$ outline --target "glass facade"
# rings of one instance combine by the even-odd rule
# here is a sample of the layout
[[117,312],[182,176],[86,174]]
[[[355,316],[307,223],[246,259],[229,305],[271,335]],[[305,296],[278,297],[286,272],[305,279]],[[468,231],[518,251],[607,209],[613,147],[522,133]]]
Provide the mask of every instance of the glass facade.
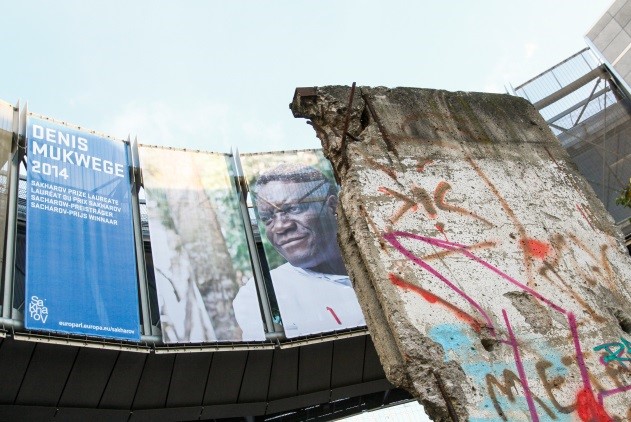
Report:
[[627,236],[631,233],[628,221],[631,216],[631,209],[617,204],[616,199],[629,183],[631,175],[631,145],[628,141],[631,137],[631,103],[621,85],[609,68],[600,63],[590,49],[584,49],[550,69],[514,89],[515,94],[531,101],[540,112],[553,132],[567,151],[581,173],[587,180],[614,220]]

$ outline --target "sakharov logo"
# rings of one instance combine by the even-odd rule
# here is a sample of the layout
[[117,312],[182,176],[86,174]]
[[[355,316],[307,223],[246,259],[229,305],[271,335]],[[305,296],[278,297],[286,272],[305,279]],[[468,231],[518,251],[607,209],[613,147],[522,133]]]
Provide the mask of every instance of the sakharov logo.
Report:
[[40,321],[45,324],[48,317],[48,308],[44,304],[44,300],[40,299],[36,296],[32,296],[29,305],[29,309],[30,317],[36,321]]

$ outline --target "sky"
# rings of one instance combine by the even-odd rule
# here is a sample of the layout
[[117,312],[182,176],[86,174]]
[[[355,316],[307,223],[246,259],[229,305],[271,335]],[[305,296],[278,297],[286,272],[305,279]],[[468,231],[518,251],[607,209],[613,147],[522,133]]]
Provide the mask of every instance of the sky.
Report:
[[[5,41],[1,43],[0,99],[13,104],[28,102],[28,110],[120,138],[137,137],[141,143],[224,153],[236,148],[243,152],[250,152],[321,147],[312,128],[303,119],[294,119],[288,107],[296,87],[334,85],[403,86],[465,91],[506,92],[586,47],[584,36],[611,4],[612,0],[459,0],[387,0],[304,0],[246,1],[76,0],[36,1],[24,0],[3,2],[0,13]],[[355,420],[368,420],[377,413],[361,415]]]
[[313,129],[302,119],[294,119],[288,107],[296,87],[334,85],[403,86],[465,91],[503,92],[522,83],[587,46],[583,37],[613,2],[609,0],[579,0],[377,1],[369,0],[185,1],[97,1],[38,1],[22,0],[3,3],[1,12],[5,41],[0,48],[3,60],[0,99],[10,103],[28,103],[28,110],[120,138],[137,137],[140,143],[217,152],[250,152],[321,147]]

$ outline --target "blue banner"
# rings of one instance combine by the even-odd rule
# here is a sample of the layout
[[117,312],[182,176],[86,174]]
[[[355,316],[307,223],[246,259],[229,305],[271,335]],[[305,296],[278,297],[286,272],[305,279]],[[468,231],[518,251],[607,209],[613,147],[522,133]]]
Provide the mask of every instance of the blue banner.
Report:
[[27,126],[28,147],[25,328],[30,329],[130,340],[140,340],[136,265],[131,204],[128,147],[123,143],[43,120],[30,117]]

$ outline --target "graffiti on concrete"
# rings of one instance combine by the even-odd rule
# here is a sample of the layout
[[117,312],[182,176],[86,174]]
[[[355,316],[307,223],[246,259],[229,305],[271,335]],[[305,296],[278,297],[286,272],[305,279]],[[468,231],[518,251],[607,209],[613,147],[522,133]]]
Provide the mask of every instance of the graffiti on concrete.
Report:
[[[511,420],[516,409],[527,408],[531,420],[567,420],[573,412],[583,421],[611,421],[604,404],[606,398],[631,391],[631,385],[621,385],[617,374],[609,373],[606,379],[595,379],[585,360],[590,357],[583,344],[575,311],[599,322],[606,321],[563,273],[570,264],[584,284],[594,286],[600,282],[617,291],[608,254],[611,248],[607,243],[599,245],[597,254],[593,253],[579,230],[566,233],[548,233],[547,238],[533,236],[478,163],[467,157],[468,163],[487,188],[508,220],[484,218],[481,213],[465,208],[466,196],[459,194],[457,202],[448,201],[446,196],[453,191],[452,183],[442,179],[434,184],[431,196],[419,181],[409,185],[409,194],[381,184],[376,190],[400,205],[380,223],[374,223],[373,227],[383,227],[381,236],[392,248],[447,288],[443,296],[433,291],[430,283],[409,281],[396,272],[389,273],[390,282],[404,292],[409,292],[419,297],[430,306],[441,308],[479,334],[484,333],[499,344],[509,346],[515,368],[494,368],[490,364],[481,380],[497,416],[504,420]],[[522,349],[528,349],[528,341],[513,331],[510,312],[515,307],[507,306],[500,309],[502,319],[498,320],[483,302],[476,300],[476,295],[483,291],[494,291],[496,283],[507,283],[511,289],[535,299],[534,304],[559,315],[552,318],[554,329],[565,329],[573,350],[556,365],[542,355],[535,362],[526,362],[533,350],[522,356]],[[513,247],[521,255],[522,273],[508,272],[483,257],[502,245],[495,230],[500,223],[512,225],[513,230],[509,235]],[[487,237],[468,243],[460,243],[446,238],[457,239],[459,231],[448,228],[457,228],[460,224],[448,224],[450,213],[480,223],[479,232]],[[621,337],[621,342],[607,343],[594,347],[593,352],[604,351],[602,363],[631,361],[631,344]],[[426,221],[441,219],[434,227],[442,238],[421,235],[414,232],[396,230],[397,224],[405,218]],[[467,272],[457,272],[445,261],[459,256],[458,266],[465,258],[473,267]],[[579,309],[569,310],[556,300],[559,290],[573,300]],[[594,229],[584,205],[577,204],[575,208],[590,231]],[[572,387],[571,400],[567,400],[570,372],[575,372],[580,382]],[[472,272],[481,275],[487,286],[466,282]],[[544,281],[556,288],[550,298],[537,286]],[[426,160],[419,166],[419,174],[436,161]],[[465,371],[475,379],[475,375],[465,365]],[[549,374],[550,369],[557,369],[556,373]],[[397,181],[406,180],[400,174]],[[566,393],[559,397],[559,391]]]
[[606,365],[613,361],[614,361],[627,368],[625,362],[631,362],[631,342],[622,337],[621,337],[619,342],[612,342],[603,344],[596,346],[593,350],[597,352],[601,350],[607,352],[601,356],[601,361],[603,365]]
[[631,372],[627,345],[611,341],[631,335],[631,262],[602,205],[571,165],[568,156],[532,105],[510,96],[404,88],[362,87],[358,93],[345,87],[316,88],[317,95],[303,100],[296,95],[292,107],[295,116],[310,118],[342,185],[339,213],[341,248],[349,267],[376,346],[390,381],[413,392],[437,421],[462,420],[477,422],[494,420],[631,421]]

